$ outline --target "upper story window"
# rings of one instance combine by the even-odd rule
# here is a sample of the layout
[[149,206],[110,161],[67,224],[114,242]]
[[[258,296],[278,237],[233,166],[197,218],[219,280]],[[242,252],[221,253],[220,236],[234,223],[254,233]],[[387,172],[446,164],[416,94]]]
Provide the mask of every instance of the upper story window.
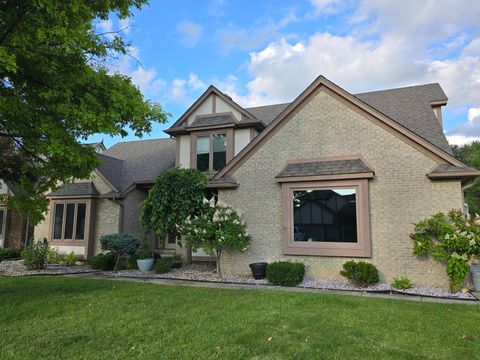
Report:
[[192,157],[193,162],[191,166],[200,171],[220,171],[233,156],[231,156],[233,151],[232,137],[231,130],[225,130],[224,132],[220,131],[213,133],[204,133],[191,136],[194,140],[194,146],[193,148],[195,152]]

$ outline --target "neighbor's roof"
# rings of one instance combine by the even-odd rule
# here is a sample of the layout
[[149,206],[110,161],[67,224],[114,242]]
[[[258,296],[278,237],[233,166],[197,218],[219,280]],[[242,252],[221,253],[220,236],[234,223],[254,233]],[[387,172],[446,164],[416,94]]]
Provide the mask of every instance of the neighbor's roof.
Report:
[[95,196],[100,195],[92,182],[83,182],[81,183],[74,183],[66,184],[62,186],[54,192],[47,196],[61,197],[65,197],[88,196]]
[[316,160],[301,162],[288,163],[276,177],[276,178],[295,177],[331,175],[345,174],[368,173],[373,172],[373,170],[359,158],[353,159],[323,160]]
[[102,154],[97,154],[102,164],[97,170],[112,183],[120,192],[137,182],[155,181],[158,176],[165,171],[175,166],[175,156],[176,149],[175,140],[171,139],[153,139],[149,140],[131,141],[117,143],[108,149]]

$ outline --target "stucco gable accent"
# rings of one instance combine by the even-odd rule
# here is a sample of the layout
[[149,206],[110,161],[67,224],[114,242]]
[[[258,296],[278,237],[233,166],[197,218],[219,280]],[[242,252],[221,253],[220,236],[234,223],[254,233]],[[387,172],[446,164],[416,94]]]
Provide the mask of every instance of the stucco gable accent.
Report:
[[278,115],[276,119],[219,172],[215,175],[213,179],[218,179],[226,175],[231,175],[261,147],[266,141],[277,133],[283,126],[287,122],[297,114],[300,109],[304,107],[307,103],[321,91],[324,91],[331,96],[345,104],[351,109],[359,113],[369,120],[418,150],[438,163],[448,163],[455,166],[464,166],[461,162],[456,159],[396,122],[392,119],[378,111],[330,81],[323,76],[320,76],[308,87],[288,106]]
[[[170,129],[179,127],[181,125],[186,121],[191,114],[193,114],[210,95],[215,95],[213,99],[217,96],[219,97],[229,105],[239,112],[247,118],[256,119],[256,117],[244,108],[235,102],[230,98],[223,93],[214,86],[210,85],[207,89],[190,107],[171,127]],[[217,101],[213,100],[213,106],[216,107],[216,102]],[[169,128],[164,132],[169,133]]]

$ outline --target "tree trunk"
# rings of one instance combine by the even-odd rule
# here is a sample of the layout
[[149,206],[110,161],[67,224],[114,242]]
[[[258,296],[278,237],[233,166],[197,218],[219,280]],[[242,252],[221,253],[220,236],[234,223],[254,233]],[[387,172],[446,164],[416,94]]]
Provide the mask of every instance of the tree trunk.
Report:
[[118,270],[119,263],[120,261],[120,256],[118,253],[116,257],[116,262],[114,268],[114,272],[117,272]]
[[217,254],[216,261],[217,273],[222,279],[223,277],[221,267],[220,259],[221,257],[221,250],[217,250],[216,252]]

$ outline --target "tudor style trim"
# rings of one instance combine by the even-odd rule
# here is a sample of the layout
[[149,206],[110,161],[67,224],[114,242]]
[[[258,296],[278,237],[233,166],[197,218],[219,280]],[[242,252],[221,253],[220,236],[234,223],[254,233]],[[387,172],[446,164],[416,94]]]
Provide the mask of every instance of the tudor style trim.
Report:
[[232,127],[223,127],[221,128],[212,128],[207,130],[199,131],[192,131],[190,134],[190,168],[195,169],[197,168],[196,150],[197,140],[198,136],[209,136],[209,154],[210,158],[209,163],[210,170],[208,171],[213,171],[212,167],[213,161],[213,148],[212,135],[219,134],[226,134],[227,147],[226,152],[226,162],[227,164],[231,161],[234,156],[234,132]]
[[256,149],[277,133],[287,121],[291,119],[307,102],[321,91],[325,91],[371,121],[399,138],[405,142],[439,163],[447,162],[455,166],[464,166],[461,162],[456,159],[406,128],[341,88],[330,81],[323,76],[320,76],[295,99],[287,108],[282,111],[272,123],[251,142],[223,169],[214,176],[214,180],[226,175],[231,175],[247,160],[252,156]]

